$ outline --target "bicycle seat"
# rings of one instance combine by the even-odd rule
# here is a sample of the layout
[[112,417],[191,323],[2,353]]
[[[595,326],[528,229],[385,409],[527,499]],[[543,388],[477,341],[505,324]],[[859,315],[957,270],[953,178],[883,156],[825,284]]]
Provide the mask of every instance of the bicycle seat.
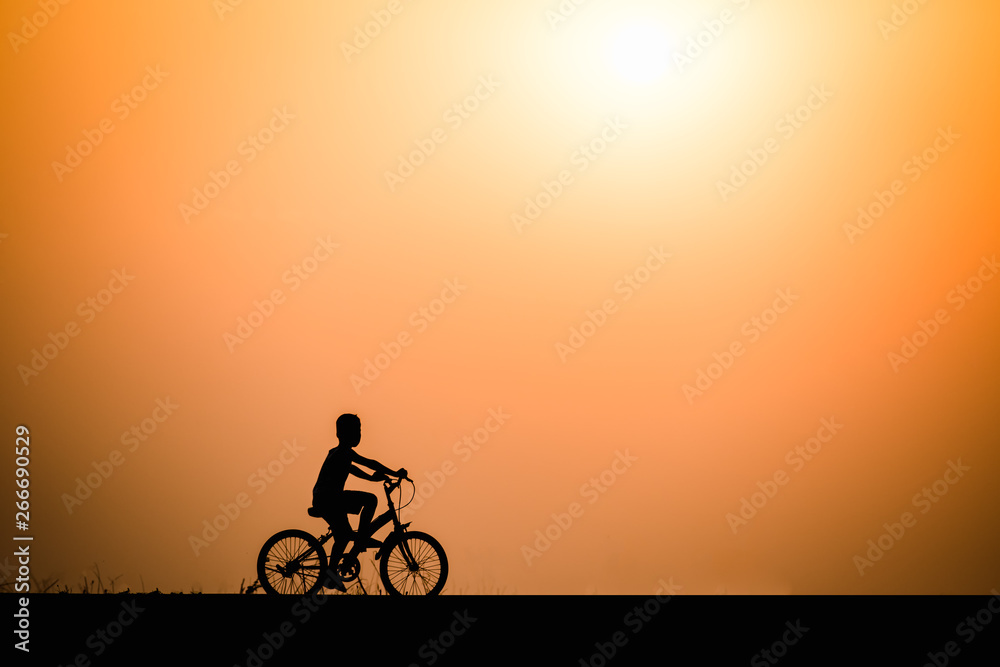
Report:
[[320,518],[321,516],[320,511],[313,507],[309,507],[307,511],[308,515],[314,517]]

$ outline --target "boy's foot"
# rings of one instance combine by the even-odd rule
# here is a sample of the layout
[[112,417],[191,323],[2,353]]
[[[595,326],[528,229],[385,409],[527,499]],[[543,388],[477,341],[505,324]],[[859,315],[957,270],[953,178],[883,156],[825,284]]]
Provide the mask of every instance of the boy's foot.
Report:
[[351,534],[351,539],[354,544],[352,551],[358,551],[382,545],[381,542],[371,536],[364,537],[358,531]]

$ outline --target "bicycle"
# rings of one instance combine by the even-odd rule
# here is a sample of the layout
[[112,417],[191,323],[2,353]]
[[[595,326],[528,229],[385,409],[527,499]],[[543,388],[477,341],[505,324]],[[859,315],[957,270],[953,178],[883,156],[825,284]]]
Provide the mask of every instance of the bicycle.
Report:
[[[375,558],[380,562],[380,578],[388,594],[395,595],[419,594],[436,596],[443,589],[448,573],[448,562],[443,548],[436,539],[425,533],[407,530],[410,523],[401,523],[398,511],[393,503],[391,495],[405,480],[414,483],[406,476],[394,480],[382,480],[389,509],[372,520],[366,535],[354,533],[344,550],[345,554],[331,570],[344,584],[356,580],[360,573],[359,555],[372,548],[378,548]],[[266,541],[257,557],[258,584],[269,594],[312,594],[322,587],[328,564],[324,546],[335,535],[332,526],[326,534],[318,538],[305,530],[291,529],[278,532]],[[375,540],[374,533],[391,521],[394,529],[383,541]],[[313,508],[309,508],[309,516],[318,516]]]

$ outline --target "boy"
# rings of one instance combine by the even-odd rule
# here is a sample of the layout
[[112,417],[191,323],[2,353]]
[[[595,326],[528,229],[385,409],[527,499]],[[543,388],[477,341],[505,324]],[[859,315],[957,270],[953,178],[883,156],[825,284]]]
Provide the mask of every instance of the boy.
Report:
[[[388,475],[406,477],[406,469],[394,471],[378,462],[360,455],[355,450],[361,439],[361,421],[355,414],[343,414],[337,419],[336,426],[339,445],[330,450],[323,464],[313,491],[313,507],[309,514],[325,519],[334,531],[334,544],[331,550],[329,563],[332,571],[339,562],[347,541],[367,539],[367,530],[373,518],[379,500],[373,493],[344,489],[347,478],[350,474],[372,481],[382,481]],[[357,534],[352,532],[347,514],[360,514]],[[334,575],[331,585],[342,592],[346,590],[341,581]],[[368,473],[359,468],[356,463],[371,469],[376,473]]]

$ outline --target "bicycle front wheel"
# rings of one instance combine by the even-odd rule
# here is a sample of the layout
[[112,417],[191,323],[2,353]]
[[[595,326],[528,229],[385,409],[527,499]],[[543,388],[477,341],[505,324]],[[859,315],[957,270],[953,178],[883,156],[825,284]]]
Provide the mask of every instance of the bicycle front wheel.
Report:
[[259,581],[263,589],[270,594],[312,594],[322,587],[322,577],[327,567],[327,556],[319,540],[309,533],[302,530],[290,529],[275,534],[265,543],[260,552],[257,563],[257,572]]
[[408,532],[399,539],[394,539],[389,548],[382,556],[380,569],[381,579],[387,593],[394,595],[438,595],[443,588],[448,574],[448,563],[444,550],[438,541],[429,535],[419,532]]

